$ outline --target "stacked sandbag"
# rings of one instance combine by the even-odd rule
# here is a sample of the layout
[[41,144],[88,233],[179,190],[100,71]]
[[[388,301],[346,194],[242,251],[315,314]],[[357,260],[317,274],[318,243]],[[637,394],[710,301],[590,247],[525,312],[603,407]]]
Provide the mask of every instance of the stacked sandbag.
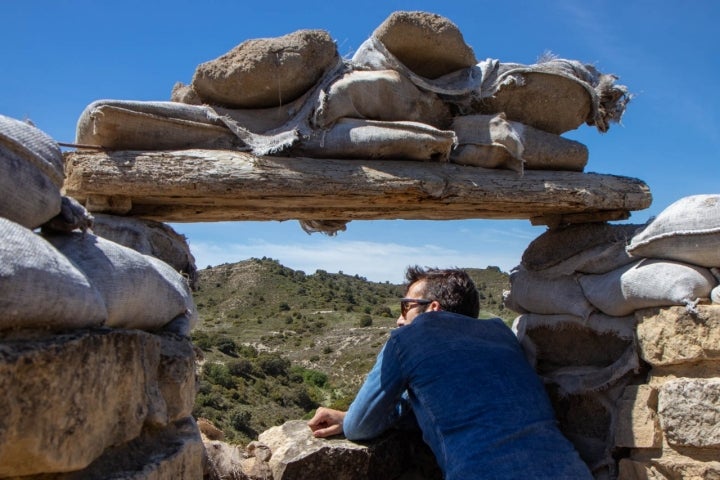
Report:
[[95,214],[92,230],[95,234],[116,243],[132,249],[140,253],[160,259],[186,278],[192,291],[197,290],[198,275],[194,257],[191,252],[185,236],[178,233],[171,227],[164,223],[144,219],[104,214]]
[[350,60],[340,58],[329,34],[322,30],[301,30],[280,37],[247,40],[220,57],[197,66],[190,85],[175,84],[171,102],[138,102],[100,99],[87,107],[78,121],[77,144],[124,150],[205,148],[247,150],[256,155],[306,156],[316,158],[379,159],[437,161],[450,161],[463,165],[514,170],[537,169],[583,171],[589,157],[585,145],[559,136],[586,123],[606,132],[611,121],[619,121],[630,97],[625,87],[615,84],[616,77],[599,73],[594,67],[576,61],[548,58],[533,66],[491,60],[478,62],[472,47],[466,44],[459,28],[448,19],[428,12],[401,11],[391,14],[358,49]]
[[639,364],[634,337],[634,320],[632,316],[614,317],[600,311],[587,298],[580,282],[582,276],[602,275],[632,262],[625,250],[625,244],[639,226],[596,223],[575,225],[549,230],[532,242],[524,252],[521,263],[510,275],[511,290],[504,294],[504,306],[521,314],[516,318],[513,326],[530,362],[546,383],[563,432],[574,444],[597,478],[611,478],[616,464],[612,456],[612,435],[616,414],[614,404],[624,385],[634,380]]
[[3,193],[0,205],[0,216],[28,228],[33,229],[48,221],[60,212],[61,204],[61,189],[64,178],[64,171],[62,154],[58,144],[46,134],[29,123],[0,115],[0,189]]
[[[511,290],[505,293],[505,306],[519,313],[513,327],[530,361],[547,384],[562,427],[598,478],[615,478],[618,472],[616,457],[622,448],[643,446],[658,449],[658,443],[635,445],[628,438],[627,392],[636,392],[645,381],[648,360],[643,352],[643,341],[656,346],[657,341],[641,338],[642,326],[660,314],[694,318],[701,322],[720,306],[710,306],[712,291],[718,288],[718,279],[713,274],[720,262],[717,252],[718,239],[707,238],[720,233],[720,195],[703,195],[681,199],[645,225],[578,224],[549,230],[532,242],[523,254],[521,265],[511,272]],[[661,328],[671,337],[672,331]]]
[[50,476],[57,478],[136,478],[136,472],[146,471],[144,478],[201,478],[203,449],[198,430],[191,416],[196,390],[195,354],[188,335],[198,316],[186,278],[168,263],[92,234],[95,219],[77,201],[60,193],[63,177],[63,160],[59,147],[50,137],[29,124],[0,116],[0,155],[6,194],[0,200],[0,384],[4,427],[0,429],[0,477]]

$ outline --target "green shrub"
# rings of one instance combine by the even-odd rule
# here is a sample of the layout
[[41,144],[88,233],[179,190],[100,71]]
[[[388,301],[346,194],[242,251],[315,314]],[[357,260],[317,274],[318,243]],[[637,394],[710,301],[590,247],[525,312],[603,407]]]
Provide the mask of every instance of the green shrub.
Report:
[[211,383],[227,388],[231,388],[235,387],[236,383],[229,370],[227,365],[216,363],[205,363],[203,366],[202,372],[205,378]]
[[290,361],[277,354],[271,353],[264,353],[258,356],[257,363],[259,367],[265,374],[273,376],[286,375],[290,366]]
[[222,337],[218,339],[216,345],[218,350],[227,355],[233,357],[237,357],[237,344],[231,339],[227,337]]
[[372,316],[368,314],[366,314],[361,317],[358,323],[359,327],[363,328],[372,326],[373,323]]
[[234,376],[246,377],[247,378],[255,373],[255,368],[252,362],[246,358],[242,358],[237,360],[231,361],[227,363],[228,369],[230,374]]
[[204,351],[210,351],[212,348],[212,341],[210,337],[206,332],[200,331],[194,331],[191,335],[192,342],[199,348]]

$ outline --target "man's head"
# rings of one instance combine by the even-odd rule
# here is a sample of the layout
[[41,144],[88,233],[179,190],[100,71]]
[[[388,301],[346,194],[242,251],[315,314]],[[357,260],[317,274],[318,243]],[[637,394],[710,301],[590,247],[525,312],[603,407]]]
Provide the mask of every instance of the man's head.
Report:
[[418,314],[428,311],[436,311],[440,310],[457,313],[477,318],[479,311],[479,296],[476,286],[467,273],[459,269],[424,269],[418,266],[411,266],[406,270],[406,290],[405,299],[401,303],[401,313],[397,321],[398,326],[409,325]]

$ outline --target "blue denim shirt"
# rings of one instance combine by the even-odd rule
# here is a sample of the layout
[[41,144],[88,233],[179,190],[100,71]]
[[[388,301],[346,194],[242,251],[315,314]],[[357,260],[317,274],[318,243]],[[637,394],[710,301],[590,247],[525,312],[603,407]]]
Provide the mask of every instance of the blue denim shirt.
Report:
[[427,312],[415,318],[411,324],[394,330],[344,419],[343,430],[349,440],[373,439],[397,424],[409,413],[404,397],[412,410],[426,442],[431,448],[446,479],[503,479],[592,480],[593,476],[572,445],[559,431],[551,404],[541,381],[528,363],[514,334],[500,319],[480,320],[448,312]]

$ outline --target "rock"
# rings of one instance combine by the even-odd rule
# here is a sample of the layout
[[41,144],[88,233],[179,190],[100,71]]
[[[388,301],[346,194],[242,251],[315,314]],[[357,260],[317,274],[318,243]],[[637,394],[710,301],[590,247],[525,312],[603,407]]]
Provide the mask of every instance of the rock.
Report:
[[[131,441],[140,435],[144,425],[165,426],[170,417],[177,418],[189,409],[188,399],[194,395],[194,383],[188,377],[195,372],[190,358],[180,362],[177,356],[190,351],[179,347],[178,342],[140,331],[93,329],[52,336],[15,333],[14,337],[6,336],[0,346],[0,388],[3,392],[0,409],[3,413],[0,423],[0,477],[81,470],[87,467],[110,447]],[[183,365],[192,369],[184,375],[179,373]],[[163,398],[163,394],[177,395],[181,398]],[[192,392],[180,391],[191,387]]]
[[689,378],[679,378],[668,382],[659,387],[658,410],[663,431],[668,442],[673,446],[707,448],[720,448],[720,378],[699,379]]
[[192,87],[202,101],[206,103],[238,108],[253,108],[276,107],[293,101],[312,88],[326,71],[339,61],[336,45],[328,33],[322,30],[300,30],[282,37],[247,40],[218,58],[198,65],[192,80]]
[[168,421],[172,422],[191,416],[197,391],[197,382],[195,370],[195,356],[192,344],[187,340],[172,334],[157,335],[161,341],[160,362],[158,368],[158,385],[166,406]]
[[315,480],[364,480],[370,478],[396,478],[403,474],[412,474],[416,480],[429,480],[441,478],[439,469],[428,449],[419,436],[404,432],[393,432],[374,441],[363,444],[358,444],[340,437],[320,439],[313,436],[305,421],[288,421],[281,426],[274,427],[260,434],[258,441],[270,449],[272,455],[268,462],[274,480],[286,480],[298,478],[311,478]]
[[653,366],[662,366],[695,362],[702,360],[720,360],[720,305],[696,305],[698,315],[693,314],[683,307],[672,307],[640,310],[634,314],[638,322],[637,333],[639,352],[642,358]]
[[200,417],[196,420],[201,433],[206,439],[211,441],[220,440],[224,440],[224,433],[218,428],[209,420],[205,418]]
[[458,27],[448,19],[439,15],[425,12],[411,11],[399,11],[393,13],[372,33],[383,45],[406,66],[415,73],[421,76],[433,79],[460,69],[474,66],[478,62],[471,47],[466,44]]
[[660,458],[624,459],[620,460],[618,478],[622,480],[715,480],[720,478],[720,463],[717,459],[715,452],[703,455],[683,456],[673,452],[668,453],[664,451]]
[[632,385],[625,388],[621,397],[618,401],[618,412],[615,436],[615,446],[631,448],[660,448],[662,441],[660,426],[657,411],[657,405],[658,399],[657,390],[647,385]]
[[103,480],[111,478],[115,480],[158,480],[201,479],[203,474],[202,466],[203,448],[196,422],[190,417],[158,430],[148,429],[139,437],[125,444],[110,448],[86,469],[52,476],[53,480]]

